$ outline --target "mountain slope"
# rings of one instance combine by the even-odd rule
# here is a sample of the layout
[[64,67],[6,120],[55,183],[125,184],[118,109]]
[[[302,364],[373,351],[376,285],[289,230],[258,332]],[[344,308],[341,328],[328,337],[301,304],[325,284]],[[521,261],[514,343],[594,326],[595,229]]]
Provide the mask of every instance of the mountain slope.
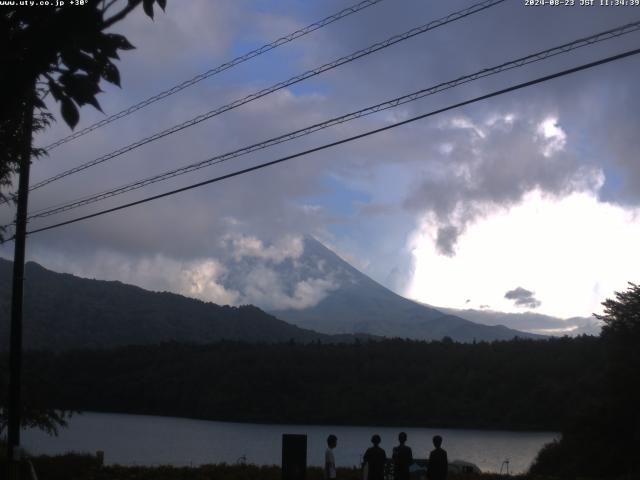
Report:
[[461,342],[501,340],[511,339],[516,336],[523,338],[543,338],[539,336],[510,329],[503,326],[493,326],[481,325],[418,303],[397,295],[360,272],[312,237],[306,237],[304,243],[304,254],[296,260],[298,265],[295,271],[285,262],[275,267],[280,277],[284,278],[298,276],[300,269],[331,280],[335,286],[314,306],[302,309],[283,309],[270,311],[277,317],[303,327],[326,333],[351,333],[360,332],[374,335],[429,340],[439,340],[446,336]]
[[[50,271],[33,262],[27,262],[25,271],[24,326],[24,344],[27,349],[63,350],[71,348],[101,348],[137,344],[156,344],[169,341],[205,343],[226,339],[254,342],[305,341],[341,341],[349,338],[336,338],[303,329],[286,323],[253,306],[232,307],[213,304],[166,292],[153,292],[119,282],[92,280]],[[8,348],[12,262],[0,258],[0,351]]]

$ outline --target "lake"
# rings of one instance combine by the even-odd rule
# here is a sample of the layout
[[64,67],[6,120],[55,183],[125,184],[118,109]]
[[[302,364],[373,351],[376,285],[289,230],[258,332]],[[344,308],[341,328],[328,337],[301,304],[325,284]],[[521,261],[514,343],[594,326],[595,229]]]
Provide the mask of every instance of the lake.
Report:
[[448,451],[449,460],[460,459],[475,463],[484,471],[499,471],[504,461],[508,460],[510,473],[520,473],[526,470],[542,446],[558,437],[556,432],[527,432],[389,427],[251,424],[197,420],[180,418],[100,413],[85,413],[72,417],[67,428],[61,430],[59,437],[51,437],[37,430],[25,430],[22,434],[22,444],[31,454],[59,454],[71,451],[94,453],[99,450],[105,451],[105,463],[125,465],[152,465],[167,464],[178,466],[225,462],[232,464],[246,457],[246,462],[260,465],[281,464],[281,436],[285,433],[300,433],[308,435],[308,465],[323,466],[327,435],[332,433],[338,436],[338,445],[335,452],[337,466],[358,466],[362,454],[370,445],[370,438],[375,432],[382,437],[382,446],[390,456],[392,447],[396,445],[398,432],[405,431],[408,435],[407,444],[413,449],[415,458],[424,458],[432,448],[431,437],[437,433],[444,437],[443,447]]

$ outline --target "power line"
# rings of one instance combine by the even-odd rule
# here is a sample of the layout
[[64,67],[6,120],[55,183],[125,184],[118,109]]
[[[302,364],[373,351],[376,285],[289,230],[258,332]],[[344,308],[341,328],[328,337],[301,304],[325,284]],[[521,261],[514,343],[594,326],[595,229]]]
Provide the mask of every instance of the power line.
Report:
[[321,66],[290,78],[281,82],[198,116],[121,148],[81,165],[51,177],[33,185],[29,190],[35,190],[60,179],[76,173],[121,155],[149,143],[187,128],[272,93],[360,58],[441,26],[448,24],[492,7],[507,0],[484,0],[465,9],[450,14],[446,16],[387,39]]
[[196,76],[129,107],[100,121],[60,139],[44,148],[45,150],[50,151],[59,146],[82,136],[119,119],[125,117],[158,101],[168,97],[215,75],[294,40],[348,16],[378,3],[384,0],[366,0],[353,5],[323,19],[253,50]]
[[540,61],[561,54],[596,43],[618,37],[640,30],[640,20],[632,23],[618,27],[532,54],[446,82],[399,97],[353,112],[340,116],[239,149],[209,158],[205,160],[172,170],[112,189],[95,194],[88,195],[70,202],[60,204],[33,212],[27,219],[42,218],[90,204],[184,174],[188,173],[282,143],[340,124],[417,100],[442,91],[492,75]]
[[[623,53],[607,57],[603,59],[528,81],[446,107],[439,109],[402,121],[317,147],[300,152],[224,175],[213,178],[187,186],[125,204],[44,227],[32,230],[26,234],[32,234],[49,230],[131,207],[193,189],[247,173],[336,146],[376,134],[457,108],[504,94],[574,73],[635,55],[640,54],[640,49],[635,49]],[[7,241],[14,239],[10,237]]]

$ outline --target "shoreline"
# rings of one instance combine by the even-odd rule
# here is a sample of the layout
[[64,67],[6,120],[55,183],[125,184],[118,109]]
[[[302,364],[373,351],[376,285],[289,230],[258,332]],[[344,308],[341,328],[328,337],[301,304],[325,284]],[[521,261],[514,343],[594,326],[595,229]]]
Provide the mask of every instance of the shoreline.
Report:
[[339,465],[352,466],[360,464],[362,454],[369,445],[372,433],[383,437],[383,447],[390,454],[400,431],[406,431],[415,458],[427,458],[432,446],[432,435],[442,434],[451,460],[458,459],[474,463],[484,472],[499,472],[501,464],[505,459],[510,459],[510,470],[519,473],[526,471],[544,445],[554,441],[560,436],[556,433],[523,432],[456,429],[347,426],[268,424],[258,424],[206,421],[176,417],[160,417],[125,414],[87,412],[70,419],[69,428],[61,430],[59,438],[52,438],[36,430],[27,431],[23,436],[23,444],[34,454],[57,455],[72,451],[93,453],[104,450],[107,465],[202,465],[225,462],[232,465],[241,457],[256,465],[272,465],[280,463],[282,434],[303,434],[307,436],[308,456],[307,465],[322,466],[327,435],[334,434],[338,436],[341,448]]
[[306,422],[283,422],[264,420],[245,420],[223,419],[215,419],[203,417],[197,417],[179,416],[167,414],[158,414],[100,410],[89,410],[81,411],[74,411],[73,416],[87,414],[118,415],[183,420],[229,424],[253,425],[268,426],[293,427],[308,426],[312,427],[361,428],[365,427],[370,428],[395,428],[400,430],[405,429],[440,429],[475,432],[533,433],[560,435],[560,427],[556,430],[545,429],[525,426],[505,428],[493,427],[489,426],[485,427],[471,426],[472,427],[460,426],[452,426],[446,423],[425,425],[418,424],[410,425],[406,424],[400,425],[393,423],[380,422],[376,424],[364,423],[328,423]]
[[[282,468],[276,465],[264,466],[249,464],[232,464],[220,463],[197,466],[171,466],[167,465],[141,466],[103,465],[99,457],[95,455],[66,454],[51,456],[42,455],[29,458],[30,462],[23,462],[22,467],[26,473],[33,466],[38,476],[50,480],[66,480],[70,478],[77,480],[195,480],[214,478],[218,480],[243,480],[248,479],[273,480],[281,480]],[[497,473],[463,474],[450,473],[447,478],[459,480],[475,479],[488,480],[504,480],[508,479],[531,480],[542,480],[546,477],[533,476],[529,474],[506,475]],[[362,480],[362,469],[354,467],[350,468],[337,467],[338,478],[342,480]],[[323,480],[325,471],[320,467],[306,467],[306,480]],[[5,468],[4,459],[0,457],[0,468]]]

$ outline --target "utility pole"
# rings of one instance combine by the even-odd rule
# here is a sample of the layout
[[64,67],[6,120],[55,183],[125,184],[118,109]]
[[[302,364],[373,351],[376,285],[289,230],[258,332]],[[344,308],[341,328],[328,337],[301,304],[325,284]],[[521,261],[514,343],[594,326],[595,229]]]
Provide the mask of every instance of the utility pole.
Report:
[[20,450],[21,398],[22,342],[24,267],[25,259],[26,233],[32,134],[35,87],[35,81],[27,92],[23,115],[21,155],[19,161],[19,176],[13,269],[10,338],[9,379],[8,424],[8,445],[7,452],[9,480],[18,480],[20,476]]

